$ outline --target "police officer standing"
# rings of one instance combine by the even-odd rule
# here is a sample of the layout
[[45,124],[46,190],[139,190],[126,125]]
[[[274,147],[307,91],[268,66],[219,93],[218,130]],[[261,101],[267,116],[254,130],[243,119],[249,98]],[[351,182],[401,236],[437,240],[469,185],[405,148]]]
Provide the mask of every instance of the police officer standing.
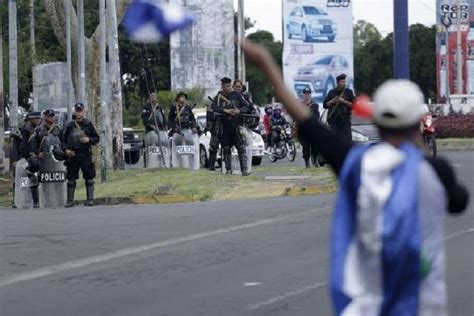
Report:
[[231,80],[230,78],[225,77],[221,79],[222,87],[222,91],[216,96],[212,105],[212,111],[216,117],[220,117],[220,120],[222,128],[222,143],[224,159],[227,174],[232,174],[231,155],[231,150],[234,145],[237,148],[242,175],[249,176],[246,149],[243,138],[240,132],[240,127],[242,124],[241,114],[249,114],[251,110],[251,107],[240,92],[232,91]]
[[[55,113],[53,109],[48,109],[43,112],[43,123],[35,129],[33,136],[32,135],[31,145],[34,152],[40,159],[43,159],[43,140],[47,135],[52,135],[58,138],[58,147],[60,143],[61,131],[58,125],[55,124]],[[58,152],[59,147],[55,149],[54,153],[56,154],[60,153]]]
[[[314,166],[316,167],[318,166],[317,157],[318,155],[317,146],[302,142],[303,152],[303,160],[304,158],[306,168],[310,168],[310,157]],[[312,93],[311,89],[307,87],[303,91],[303,104],[309,108],[312,115],[316,120],[320,119],[319,105],[312,100],[311,93]]]
[[91,121],[84,117],[84,105],[81,103],[76,103],[75,108],[74,119],[65,126],[62,137],[62,146],[67,157],[65,164],[67,168],[66,179],[67,177],[67,202],[66,207],[72,207],[74,204],[74,196],[76,185],[76,181],[79,177],[79,170],[81,170],[85,180],[87,200],[88,206],[93,206],[94,179],[96,175],[95,166],[92,160],[92,153],[91,146],[97,144],[100,139]]
[[145,128],[146,133],[153,131],[166,130],[166,124],[165,115],[163,109],[156,101],[156,93],[152,92],[149,97],[150,102],[146,104],[142,111],[142,116],[141,114],[143,124]]
[[171,106],[168,118],[168,123],[169,125],[171,136],[175,133],[180,133],[182,129],[191,129],[194,135],[197,133],[197,123],[191,107],[187,103],[187,94],[183,92],[179,92],[176,97],[175,101],[175,105]]
[[39,170],[39,164],[38,159],[30,142],[33,136],[34,132],[36,128],[41,122],[41,112],[29,112],[25,118],[26,122],[20,130],[21,134],[21,142],[19,146],[18,154],[18,159],[25,158],[28,162],[27,172],[30,183],[30,188],[32,196],[33,202],[33,207],[38,209],[39,205],[39,195],[38,188],[39,184],[37,174]]
[[217,110],[222,102],[222,98],[228,95],[232,92],[232,79],[225,77],[221,79],[221,91],[215,96],[211,105],[207,112],[206,129],[210,131],[211,137],[209,147],[209,170],[214,171],[215,169],[215,163],[219,146],[221,142],[223,130],[222,117],[221,113]]
[[323,107],[328,110],[327,122],[332,130],[347,141],[351,141],[352,137],[351,130],[352,104],[355,98],[353,91],[347,88],[346,87],[346,74],[341,74],[336,78],[337,82],[337,87],[328,92],[323,104]]

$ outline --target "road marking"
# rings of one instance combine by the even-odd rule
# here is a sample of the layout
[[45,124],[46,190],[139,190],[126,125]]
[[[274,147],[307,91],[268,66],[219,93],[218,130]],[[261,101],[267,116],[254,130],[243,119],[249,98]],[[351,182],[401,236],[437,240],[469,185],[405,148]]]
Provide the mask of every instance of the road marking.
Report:
[[249,283],[244,283],[244,286],[247,287],[252,287],[261,285],[263,283],[257,282],[247,282]]
[[322,282],[307,286],[297,290],[286,293],[256,304],[249,306],[248,309],[252,310],[256,310],[276,303],[289,298],[300,295],[307,292],[327,285],[327,282]]
[[4,278],[0,278],[0,287],[19,283],[47,276],[58,273],[81,268],[94,264],[96,264],[137,254],[176,245],[222,234],[230,233],[242,230],[249,229],[300,216],[327,211],[332,208],[324,208],[322,209],[315,209],[298,213],[266,219],[260,220],[246,224],[228,227],[211,231],[171,239],[159,242],[133,247],[126,248],[115,251],[67,262],[60,264],[45,267],[31,271],[19,273]]
[[[307,292],[318,288],[327,285],[327,282],[321,282],[310,286],[308,286],[298,290],[289,292],[284,294],[256,304],[249,306],[248,309],[252,310],[256,310],[279,302],[280,301],[285,300],[289,298],[303,294]],[[445,236],[444,240],[449,240],[460,236],[474,232],[474,228],[470,228],[470,229],[458,232]]]
[[472,233],[474,232],[474,228],[471,228],[466,230],[457,232],[449,235],[445,236],[445,238],[444,238],[446,241],[466,234]]

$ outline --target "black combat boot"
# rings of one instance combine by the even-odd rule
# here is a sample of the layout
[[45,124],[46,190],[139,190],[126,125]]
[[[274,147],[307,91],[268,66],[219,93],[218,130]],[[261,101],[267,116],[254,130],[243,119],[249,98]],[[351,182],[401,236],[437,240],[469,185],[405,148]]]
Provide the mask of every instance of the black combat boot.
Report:
[[33,186],[35,187],[31,187],[30,189],[32,196],[33,204],[33,208],[39,208],[39,195],[38,186]]
[[208,166],[209,170],[214,171],[215,171],[215,165],[217,153],[215,152],[210,151],[209,154]]
[[94,206],[94,181],[92,180],[86,180],[85,184],[86,186],[87,205],[88,206]]
[[250,172],[248,170],[248,161],[246,152],[246,148],[243,146],[238,148],[238,152],[240,167],[242,175],[243,176],[249,176],[250,174]]
[[231,153],[225,153],[224,156],[223,162],[225,163],[226,173],[227,174],[231,175],[233,173],[232,168],[232,160]]
[[74,195],[76,187],[76,182],[74,181],[68,181],[67,186],[67,200],[66,207],[69,208],[74,206]]
[[306,168],[310,168],[311,167],[310,164],[309,159],[305,159],[305,166]]

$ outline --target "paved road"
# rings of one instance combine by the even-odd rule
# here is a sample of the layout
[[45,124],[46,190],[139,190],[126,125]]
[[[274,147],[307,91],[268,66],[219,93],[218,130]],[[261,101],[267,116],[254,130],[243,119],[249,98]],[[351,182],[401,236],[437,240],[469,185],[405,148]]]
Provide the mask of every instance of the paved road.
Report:
[[[287,198],[156,206],[132,206],[79,208],[64,210],[0,210],[0,315],[211,315],[330,315],[331,310],[326,287],[328,264],[328,238],[333,195],[323,195],[310,197]],[[451,316],[474,316],[474,207],[461,217],[452,217],[447,220],[446,229],[447,261]],[[458,171],[474,194],[473,153],[448,153]]]

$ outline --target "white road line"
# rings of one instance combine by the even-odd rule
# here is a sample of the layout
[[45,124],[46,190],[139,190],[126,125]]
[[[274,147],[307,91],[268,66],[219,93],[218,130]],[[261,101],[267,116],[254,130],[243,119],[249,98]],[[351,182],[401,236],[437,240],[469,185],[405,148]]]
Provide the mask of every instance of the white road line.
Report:
[[253,310],[257,310],[262,308],[276,303],[289,298],[300,295],[307,292],[327,285],[327,282],[321,282],[308,286],[307,286],[298,290],[292,291],[284,294],[256,304],[249,306],[248,309]]
[[449,235],[445,236],[445,238],[444,238],[446,241],[466,234],[472,233],[474,232],[474,228],[470,228],[470,229],[464,231],[460,231]]
[[[285,300],[289,298],[303,294],[307,292],[323,286],[327,286],[327,282],[322,282],[309,286],[308,286],[298,290],[289,292],[284,294],[256,304],[249,306],[248,309],[252,310],[256,310],[279,302],[280,301]],[[458,232],[445,236],[444,240],[449,240],[466,234],[474,232],[474,228],[472,228],[467,230]]]
[[19,273],[4,278],[0,278],[0,287],[6,286],[47,276],[58,273],[81,268],[91,265],[124,257],[171,246],[187,242],[190,242],[209,237],[257,227],[288,219],[293,217],[306,215],[330,210],[330,208],[319,209],[306,211],[289,215],[260,220],[242,225],[233,226],[206,232],[186,236],[149,244],[133,247],[126,248],[111,252],[71,261],[60,264],[45,267],[31,271]]

